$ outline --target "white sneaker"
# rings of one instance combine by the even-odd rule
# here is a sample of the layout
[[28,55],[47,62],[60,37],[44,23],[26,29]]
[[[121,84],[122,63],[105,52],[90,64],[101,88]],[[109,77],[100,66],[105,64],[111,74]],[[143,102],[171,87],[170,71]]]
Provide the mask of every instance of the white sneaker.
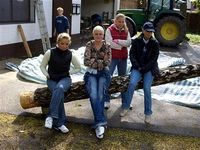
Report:
[[111,94],[111,99],[121,98],[119,97],[121,97],[121,93],[119,92],[117,93]]
[[95,130],[96,136],[97,138],[102,139],[103,137],[104,131],[105,133],[105,128],[102,126],[98,126]]
[[148,124],[152,123],[151,122],[151,115],[145,115],[145,118],[144,122]]
[[129,110],[132,110],[133,108],[132,104],[131,106],[130,104]]
[[53,124],[53,118],[51,117],[47,117],[45,121],[45,127],[51,129]]
[[61,126],[54,129],[61,131],[63,133],[68,133],[69,131],[69,129],[64,125]]
[[129,109],[122,109],[120,113],[120,117],[123,117],[127,115]]
[[105,109],[109,109],[110,107],[110,102],[104,102],[104,107]]

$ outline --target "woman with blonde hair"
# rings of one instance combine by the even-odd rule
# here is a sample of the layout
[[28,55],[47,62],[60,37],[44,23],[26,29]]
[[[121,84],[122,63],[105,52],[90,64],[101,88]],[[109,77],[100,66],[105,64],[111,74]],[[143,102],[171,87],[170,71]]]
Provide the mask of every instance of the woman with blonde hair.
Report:
[[[53,127],[63,133],[67,133],[69,131],[67,127],[65,126],[66,120],[65,110],[64,105],[64,95],[69,89],[71,85],[71,82],[70,73],[74,73],[79,72],[81,68],[80,63],[77,58],[73,55],[73,52],[69,50],[69,47],[71,43],[71,38],[68,33],[62,33],[58,35],[56,47],[49,50],[45,53],[40,67],[42,72],[46,77],[47,79],[47,83],[48,87],[52,93],[52,95],[48,113],[45,122],[45,127],[50,129]],[[70,71],[70,66],[71,62],[73,64],[75,69],[71,72]]]
[[110,45],[105,42],[107,41],[103,40],[104,36],[104,29],[100,26],[95,26],[93,30],[93,36],[94,40],[89,41],[86,45],[86,47],[84,55],[84,64],[87,68],[84,77],[85,84],[87,91],[89,95],[91,105],[94,117],[94,127],[97,139],[98,138],[103,138],[107,122],[106,116],[104,114],[104,101],[105,93],[107,93],[111,78],[109,71],[109,67],[111,60],[111,52]]
[[[128,48],[131,44],[131,39],[130,34],[127,27],[125,19],[126,19],[125,15],[120,13],[121,14],[117,14],[114,20],[114,23],[107,28],[105,36],[105,39],[109,44],[110,42],[112,54],[112,59],[111,63],[109,67],[110,71],[110,73],[112,76],[116,68],[117,68],[118,74],[119,76],[126,75],[127,67],[128,49]],[[105,108],[109,108],[110,106],[110,102],[109,95],[108,95],[105,101]],[[122,98],[123,97],[125,93],[121,93]]]

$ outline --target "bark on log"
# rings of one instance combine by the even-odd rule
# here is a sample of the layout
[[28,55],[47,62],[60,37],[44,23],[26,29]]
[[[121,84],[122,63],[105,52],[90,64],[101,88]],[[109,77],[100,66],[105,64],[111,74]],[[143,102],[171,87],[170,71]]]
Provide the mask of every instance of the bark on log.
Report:
[[[200,76],[200,64],[195,64],[197,65],[187,65],[169,68],[165,70],[161,71],[161,76],[154,79],[153,86],[158,85],[184,80],[186,79],[195,77]],[[50,102],[51,97],[51,93],[48,89],[47,87],[43,88],[39,88],[34,91],[30,92],[30,91],[26,92],[26,91],[21,93],[20,96],[20,103],[23,109],[42,106],[43,107],[48,107]],[[84,82],[80,81],[80,82],[73,83],[70,89],[66,94],[65,92],[65,102],[67,102],[84,99],[89,97],[88,96],[84,85]],[[129,82],[129,77],[127,76],[116,76],[118,77],[113,77],[109,89],[110,94],[118,92],[121,92],[126,90]],[[142,81],[140,81],[137,88],[142,88]]]

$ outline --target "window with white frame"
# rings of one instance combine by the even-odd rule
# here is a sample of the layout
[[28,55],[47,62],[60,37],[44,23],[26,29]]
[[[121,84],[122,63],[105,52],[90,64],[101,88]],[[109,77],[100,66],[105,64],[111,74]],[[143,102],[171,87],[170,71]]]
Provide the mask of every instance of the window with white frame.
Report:
[[35,17],[34,4],[34,0],[0,0],[0,24],[4,24],[21,23],[28,23],[35,22]]

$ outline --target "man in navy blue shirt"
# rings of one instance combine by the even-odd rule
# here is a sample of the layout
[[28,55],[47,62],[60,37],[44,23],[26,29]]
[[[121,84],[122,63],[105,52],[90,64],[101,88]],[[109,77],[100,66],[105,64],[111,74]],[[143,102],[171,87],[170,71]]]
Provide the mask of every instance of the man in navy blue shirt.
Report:
[[55,24],[54,36],[58,36],[57,35],[64,32],[69,33],[69,29],[70,25],[67,17],[63,15],[64,10],[62,9],[64,8],[59,7],[57,9],[58,15],[57,17],[56,15]]

